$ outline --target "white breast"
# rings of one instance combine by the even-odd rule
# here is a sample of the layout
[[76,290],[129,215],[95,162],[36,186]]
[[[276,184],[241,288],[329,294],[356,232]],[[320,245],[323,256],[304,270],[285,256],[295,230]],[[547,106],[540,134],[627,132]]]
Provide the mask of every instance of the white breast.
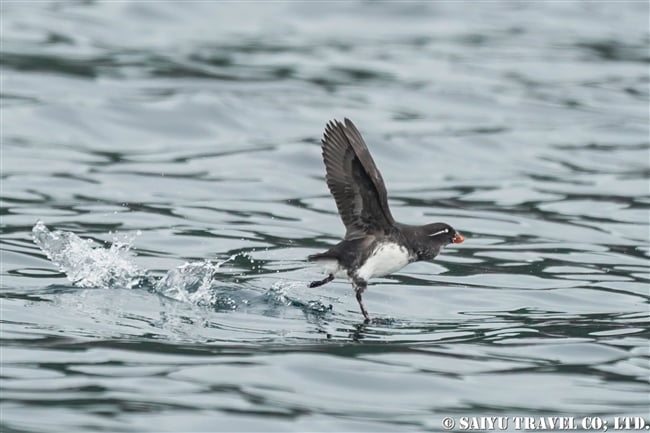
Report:
[[315,262],[323,269],[325,274],[331,274],[338,278],[347,278],[347,273],[341,267],[339,263],[336,259],[320,259]]
[[411,261],[407,249],[395,243],[385,243],[377,246],[377,247],[366,261],[357,272],[358,277],[366,281],[373,277],[381,277],[397,271],[407,265]]

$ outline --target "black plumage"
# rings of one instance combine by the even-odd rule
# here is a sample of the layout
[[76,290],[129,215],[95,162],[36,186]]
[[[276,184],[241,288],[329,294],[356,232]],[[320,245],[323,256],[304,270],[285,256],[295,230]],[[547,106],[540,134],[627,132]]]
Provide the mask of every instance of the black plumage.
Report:
[[450,226],[444,223],[437,223],[420,226],[405,225],[395,221],[388,206],[387,191],[382,177],[358,129],[348,118],[342,123],[334,119],[327,124],[322,141],[322,152],[326,170],[326,180],[346,230],[344,240],[323,253],[310,255],[309,260],[328,264],[330,271],[325,279],[311,283],[310,287],[316,287],[331,281],[339,271],[349,278],[354,288],[362,313],[367,321],[369,317],[361,298],[369,278],[389,274],[414,261],[433,259],[444,245],[463,242],[464,238]]

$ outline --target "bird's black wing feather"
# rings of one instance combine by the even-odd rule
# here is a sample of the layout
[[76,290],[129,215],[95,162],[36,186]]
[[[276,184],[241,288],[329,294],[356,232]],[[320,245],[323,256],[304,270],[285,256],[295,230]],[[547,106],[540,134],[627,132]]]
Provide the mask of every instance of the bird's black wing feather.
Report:
[[346,228],[345,239],[349,240],[359,238],[369,233],[386,232],[395,223],[388,206],[386,188],[381,175],[375,164],[359,131],[349,119],[345,119],[344,124],[336,120],[331,121],[327,124],[322,142],[323,157],[326,168],[326,174],[327,184],[335,200],[341,218]]

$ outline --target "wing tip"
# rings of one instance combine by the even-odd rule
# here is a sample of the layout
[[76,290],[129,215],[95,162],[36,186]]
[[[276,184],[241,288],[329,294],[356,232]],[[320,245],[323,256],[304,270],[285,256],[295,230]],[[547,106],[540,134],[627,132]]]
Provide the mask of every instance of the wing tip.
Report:
[[356,128],[355,124],[349,118],[345,117],[344,120],[345,126],[349,128]]
[[326,141],[334,136],[338,131],[343,137],[350,138],[349,132],[350,133],[361,136],[354,122],[347,117],[344,117],[343,122],[335,118],[330,120],[326,123],[324,132],[323,136],[321,140],[321,144],[325,144]]
[[349,118],[344,116],[343,121],[338,120],[340,119],[334,118],[330,119],[326,124],[326,128],[341,127],[355,127],[355,125],[353,121]]
[[342,122],[335,118],[333,118],[326,123],[326,129],[329,128],[334,128],[343,126],[343,124]]
[[344,124],[337,119],[332,119],[327,122],[323,135],[321,139],[321,144],[324,148],[328,142],[337,141],[337,134],[341,137],[346,137]]

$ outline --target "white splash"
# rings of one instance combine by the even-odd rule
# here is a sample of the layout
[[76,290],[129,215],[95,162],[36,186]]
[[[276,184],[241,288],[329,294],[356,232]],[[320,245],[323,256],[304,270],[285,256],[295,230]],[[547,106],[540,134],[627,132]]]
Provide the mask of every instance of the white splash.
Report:
[[215,310],[233,310],[243,307],[247,308],[252,304],[257,304],[264,308],[276,306],[289,306],[298,307],[308,312],[323,312],[331,310],[331,306],[326,305],[319,301],[303,301],[300,294],[304,288],[304,283],[278,283],[266,291],[231,283],[225,284],[218,280],[219,276],[217,272],[222,265],[241,256],[253,262],[247,253],[240,252],[225,260],[215,263],[208,261],[186,263],[170,270],[162,278],[157,279],[136,265],[131,250],[135,236],[127,237],[122,236],[122,241],[115,238],[110,247],[106,248],[90,239],[84,239],[71,232],[61,231],[50,231],[42,221],[37,221],[32,230],[33,240],[47,256],[77,287],[128,288],[142,287],[152,289],[166,297]]
[[304,291],[306,285],[302,282],[277,282],[264,293],[264,297],[269,304],[273,305],[292,306],[301,308],[307,312],[326,312],[332,310],[332,305],[323,303],[322,300],[314,300],[304,301],[299,293]]
[[[188,262],[174,269],[169,270],[165,276],[155,284],[155,290],[164,295],[174,299],[199,305],[215,305],[219,299],[217,294],[213,289],[213,282],[216,272],[220,266],[233,258],[214,264],[208,261],[200,262]],[[236,304],[234,304],[232,309],[236,308]]]
[[121,241],[115,240],[107,250],[90,239],[83,239],[71,232],[57,231],[50,231],[44,223],[39,220],[32,229],[32,236],[34,241],[54,264],[76,285],[82,287],[109,287],[132,288],[140,284],[145,272],[134,263],[130,250],[134,237]]
[[198,262],[189,262],[168,271],[166,275],[157,281],[147,275],[147,271],[136,266],[131,250],[135,236],[122,236],[122,239],[115,238],[109,248],[105,248],[90,239],[84,239],[71,232],[61,231],[50,231],[42,221],[37,221],[32,230],[33,240],[56,266],[76,285],[81,287],[131,288],[145,284],[163,295],[174,299],[199,305],[217,305],[221,308],[236,308],[236,305],[230,306],[229,298],[219,297],[212,288],[215,275],[220,266],[236,257],[235,255],[224,261],[214,264],[208,261]]

